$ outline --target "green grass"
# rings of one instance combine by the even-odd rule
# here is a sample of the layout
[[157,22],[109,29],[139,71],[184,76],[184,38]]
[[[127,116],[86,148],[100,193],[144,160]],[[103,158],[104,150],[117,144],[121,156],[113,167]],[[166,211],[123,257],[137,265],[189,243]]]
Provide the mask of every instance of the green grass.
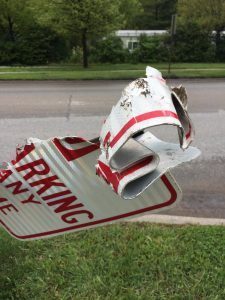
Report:
[[177,226],[153,225],[146,223],[129,223],[117,225],[113,225],[50,239],[37,241],[21,242],[10,237],[4,232],[0,230],[0,251],[1,255],[0,274],[0,299],[33,299],[61,299],[129,299],[157,299],[161,300],[176,299],[225,299],[225,229],[221,227]]
[[[89,69],[84,69],[78,65],[58,65],[35,67],[0,67],[0,80],[65,80],[106,79],[133,79],[144,76],[146,64],[104,64],[100,65],[92,65]],[[168,74],[168,64],[163,63],[159,64],[153,64],[151,65],[161,70],[165,78],[171,77],[176,78],[190,78],[225,77],[225,64],[216,64],[204,63],[206,64],[177,63],[172,65],[172,69],[170,74]]]

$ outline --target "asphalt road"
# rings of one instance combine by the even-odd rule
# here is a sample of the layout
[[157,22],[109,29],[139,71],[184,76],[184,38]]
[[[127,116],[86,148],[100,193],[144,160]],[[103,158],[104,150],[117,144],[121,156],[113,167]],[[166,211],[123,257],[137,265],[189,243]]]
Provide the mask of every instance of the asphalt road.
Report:
[[[129,81],[37,81],[0,81],[0,143],[1,147],[0,156],[0,161],[6,161],[14,157],[15,145],[19,143],[23,143],[25,138],[32,136],[44,139],[52,136],[79,135],[89,138],[97,136],[105,116],[109,113],[112,106],[119,98],[122,90]],[[189,109],[196,128],[196,140],[194,144],[202,150],[202,155],[196,160],[179,167],[172,172],[182,188],[184,194],[182,202],[174,209],[169,211],[168,214],[191,216],[221,218],[225,218],[225,79],[172,80],[168,82],[171,86],[183,83],[187,88],[189,96]],[[163,138],[170,136],[176,136],[173,131],[164,129],[158,134]]]
[[[0,114],[1,118],[60,117],[71,115],[78,116],[86,116],[107,115],[112,107],[120,96],[122,90],[129,81],[29,81],[0,81],[0,106],[1,110]],[[189,104],[189,111],[201,113],[204,112],[216,112],[220,109],[225,111],[225,79],[203,80],[172,80],[167,82],[172,85],[182,83],[187,87],[190,99]]]

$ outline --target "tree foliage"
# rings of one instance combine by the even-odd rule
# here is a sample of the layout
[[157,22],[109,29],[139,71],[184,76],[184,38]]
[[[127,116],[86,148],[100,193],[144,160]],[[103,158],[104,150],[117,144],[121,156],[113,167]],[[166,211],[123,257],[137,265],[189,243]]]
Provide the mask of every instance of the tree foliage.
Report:
[[142,12],[137,15],[133,20],[132,26],[136,28],[137,29],[168,29],[170,25],[171,19],[171,15],[175,13],[176,11],[176,6],[177,0],[140,0],[141,2],[142,8]]
[[[93,37],[96,39],[102,37],[115,30],[121,28],[123,21],[120,11],[120,1],[118,0],[48,0],[50,5],[47,14],[48,16],[51,6],[51,18],[46,17],[52,24],[65,32],[74,39],[73,42],[74,45],[81,45],[83,52],[83,66],[88,67],[88,50],[90,42]],[[45,14],[44,10],[42,14]],[[39,20],[43,20],[43,18]]]
[[199,24],[190,21],[184,24],[180,24],[177,28],[177,34],[176,32],[175,42],[173,47],[172,52],[173,61],[180,62],[205,62],[209,61],[211,62],[215,61],[215,46],[212,42],[211,35],[208,30],[203,30]]
[[225,28],[225,0],[178,0],[178,13],[180,17],[178,22],[185,24],[193,22],[199,25],[202,29],[202,31],[208,30],[209,32],[216,31],[215,35],[216,53],[217,59],[220,60],[225,56],[225,50],[221,51],[224,46],[224,42],[221,33]]
[[225,28],[225,0],[0,0],[0,64],[43,64],[65,60],[73,53],[72,60],[77,61],[82,56],[84,68],[88,66],[88,57],[95,61],[116,63],[129,61],[149,63],[153,62],[166,61],[168,57],[168,39],[163,37],[153,37],[141,36],[138,48],[131,52],[123,48],[121,40],[112,34],[117,29],[170,29],[171,14],[178,13],[177,31],[173,53],[173,60],[178,61],[225,61],[225,37],[222,33]]
[[120,0],[120,3],[119,10],[122,16],[122,21],[123,19],[122,27],[119,29],[130,29],[134,28],[134,24],[133,23],[134,19],[144,12],[144,10],[140,0]]
[[165,36],[155,36],[149,37],[145,35],[141,35],[139,41],[139,47],[134,50],[131,54],[131,58],[133,62],[138,63],[136,62],[149,63],[163,62],[168,60],[168,50],[164,42],[165,38]]
[[29,0],[1,0],[0,5],[0,64],[24,64],[28,65],[39,64],[45,64],[54,61],[59,61],[69,55],[69,49],[64,38],[61,36],[51,28],[38,24],[37,23],[35,18],[30,9],[31,1]]
[[107,63],[122,63],[126,62],[129,58],[129,53],[128,49],[124,49],[123,46],[122,40],[118,37],[114,35],[111,35],[104,39],[100,39],[93,47],[92,53],[91,56],[92,61],[96,62]]
[[1,0],[0,3],[0,34],[1,38],[3,38],[7,41],[15,41],[17,32],[23,30],[27,23],[32,22],[32,20],[29,14],[29,12],[27,8],[27,0],[21,1],[23,0]]
[[182,22],[194,21],[204,28],[211,30],[221,31],[225,29],[225,0],[178,0],[178,13],[181,17]]

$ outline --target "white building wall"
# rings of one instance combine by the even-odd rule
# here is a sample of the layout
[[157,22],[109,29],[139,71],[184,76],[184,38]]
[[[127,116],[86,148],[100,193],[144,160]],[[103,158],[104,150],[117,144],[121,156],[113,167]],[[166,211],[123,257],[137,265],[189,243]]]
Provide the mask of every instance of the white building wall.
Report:
[[163,35],[164,34],[168,33],[168,31],[164,30],[119,30],[115,32],[116,36],[120,37],[123,43],[124,48],[128,48],[128,49],[132,50],[137,47],[139,41],[139,37],[144,34],[147,36]]

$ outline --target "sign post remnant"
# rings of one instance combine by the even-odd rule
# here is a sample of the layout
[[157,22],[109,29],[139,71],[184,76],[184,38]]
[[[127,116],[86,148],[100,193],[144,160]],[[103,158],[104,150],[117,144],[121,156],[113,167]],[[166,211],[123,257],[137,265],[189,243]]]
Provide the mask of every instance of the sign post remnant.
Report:
[[174,43],[174,38],[176,34],[176,21],[177,15],[175,14],[173,14],[171,18],[171,23],[170,38],[169,55],[169,62],[168,69],[168,73],[169,75],[171,70],[172,56],[172,51]]

